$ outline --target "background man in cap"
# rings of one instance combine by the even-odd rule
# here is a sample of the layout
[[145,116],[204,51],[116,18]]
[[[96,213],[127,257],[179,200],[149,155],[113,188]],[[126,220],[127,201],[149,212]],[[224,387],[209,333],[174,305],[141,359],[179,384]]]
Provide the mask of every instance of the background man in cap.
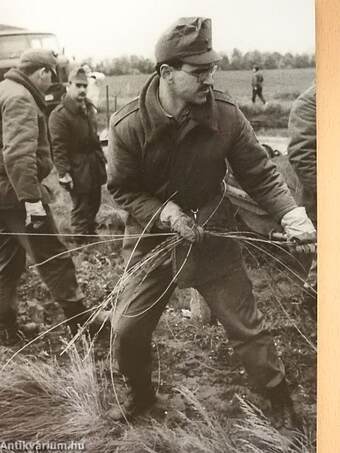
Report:
[[[96,110],[94,106],[86,96],[88,81],[84,68],[79,67],[70,72],[69,79],[69,85],[67,93],[60,104],[52,112],[49,119],[49,123],[54,161],[59,175],[59,182],[71,195],[73,206],[71,214],[71,222],[75,234],[86,235],[94,235],[96,226],[95,219],[101,203],[101,185],[106,182],[106,176],[105,159],[97,133]],[[81,236],[78,240],[82,240]]]
[[[232,206],[224,196],[223,181],[229,165],[245,190],[281,224],[289,238],[301,241],[315,238],[315,230],[303,208],[297,207],[287,187],[255,137],[253,130],[235,103],[220,92],[213,90],[213,77],[219,57],[211,47],[211,20],[199,17],[180,19],[160,38],[156,46],[157,72],[145,84],[138,99],[125,106],[111,118],[109,145],[109,189],[117,203],[128,212],[126,234],[173,231],[186,240],[172,254],[171,259],[140,277],[130,278],[114,319],[116,325],[117,357],[120,369],[127,379],[131,392],[123,408],[127,418],[143,412],[156,401],[151,379],[151,341],[152,333],[175,287],[194,287],[202,294],[212,311],[223,325],[235,350],[239,355],[250,377],[258,388],[265,390],[271,400],[274,413],[280,421],[292,425],[295,414],[286,384],[284,367],[276,352],[271,335],[265,330],[263,316],[257,308],[250,281],[243,266],[239,244],[234,240],[201,235],[203,230],[234,230]],[[138,243],[127,236],[123,247],[130,266],[137,262],[164,239],[160,237],[140,239]],[[117,419],[123,417],[119,410],[112,415]]]
[[263,104],[267,104],[263,96],[262,92],[263,88],[264,78],[262,73],[260,70],[259,66],[255,65],[253,68],[252,78],[251,82],[252,86],[252,102],[255,103],[256,101],[257,96],[260,98]]
[[[3,341],[15,341],[17,337],[17,323],[16,290],[19,279],[25,268],[25,253],[29,254],[32,261],[38,263],[67,250],[57,236],[58,232],[48,205],[51,200],[50,191],[43,183],[44,178],[51,172],[53,165],[50,152],[45,114],[44,94],[50,85],[57,61],[50,50],[27,50],[22,56],[18,69],[13,68],[5,74],[5,80],[0,83],[0,106],[1,110],[0,133],[0,332]],[[65,254],[39,267],[40,275],[54,297],[61,305],[67,318],[77,315],[86,309],[82,303],[83,295],[78,286],[72,259]],[[27,233],[42,233],[56,236],[33,236],[22,234]],[[70,321],[71,327],[75,329],[77,320]]]

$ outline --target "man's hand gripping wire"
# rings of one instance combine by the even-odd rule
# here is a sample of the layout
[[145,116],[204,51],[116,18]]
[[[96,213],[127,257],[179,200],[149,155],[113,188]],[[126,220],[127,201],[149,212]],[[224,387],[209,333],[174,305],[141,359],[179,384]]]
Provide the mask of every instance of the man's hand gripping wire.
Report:
[[316,231],[313,224],[307,215],[304,207],[297,207],[284,215],[281,220],[281,225],[287,238],[287,242],[291,242],[296,252],[301,253],[316,253]]
[[160,214],[158,225],[160,229],[168,228],[172,231],[177,233],[184,239],[191,243],[197,243],[202,241],[204,236],[204,231],[202,227],[196,224],[194,220],[189,215],[185,214],[182,210],[175,202],[169,201],[163,208]]
[[41,201],[35,202],[25,202],[26,218],[26,228],[28,232],[37,233],[41,231],[45,225],[47,218],[47,213]]
[[66,172],[64,176],[59,178],[59,182],[62,188],[63,187],[66,191],[70,192],[72,191],[74,187],[74,183],[72,178],[70,174]]

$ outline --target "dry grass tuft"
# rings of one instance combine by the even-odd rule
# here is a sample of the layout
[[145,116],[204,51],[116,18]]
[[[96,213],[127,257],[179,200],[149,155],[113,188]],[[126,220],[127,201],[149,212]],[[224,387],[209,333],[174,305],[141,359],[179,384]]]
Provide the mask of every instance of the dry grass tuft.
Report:
[[[109,379],[101,366],[97,373],[92,351],[87,340],[82,337],[81,352],[74,346],[69,349],[67,363],[61,366],[55,359],[46,363],[33,358],[21,357],[2,370],[0,378],[0,429],[2,442],[12,442],[19,440],[30,442],[82,442],[85,446],[84,451],[92,453],[110,453],[114,452],[127,453],[178,453],[298,453],[312,451],[306,440],[301,436],[295,436],[293,441],[287,437],[278,433],[255,407],[241,400],[239,401],[244,413],[242,420],[220,420],[205,409],[192,392],[185,388],[178,389],[191,413],[190,419],[185,413],[178,411],[175,417],[164,418],[160,421],[150,417],[141,418],[132,425],[126,426],[114,423],[106,416],[112,394]],[[7,354],[2,353],[0,358],[5,361]]]
[[61,366],[55,359],[47,363],[30,358],[19,356],[7,366],[1,370],[0,383],[0,432],[2,441],[24,440],[29,441],[38,439],[42,442],[52,441],[65,441],[80,440],[94,433],[103,426],[103,419],[104,409],[94,360],[87,341],[83,338],[82,345],[83,353],[79,352],[75,347],[70,349],[67,363]]

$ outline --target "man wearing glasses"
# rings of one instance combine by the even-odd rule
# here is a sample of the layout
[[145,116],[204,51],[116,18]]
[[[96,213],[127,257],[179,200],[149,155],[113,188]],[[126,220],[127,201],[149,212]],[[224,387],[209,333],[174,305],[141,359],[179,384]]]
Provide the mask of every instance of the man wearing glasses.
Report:
[[59,182],[70,194],[73,206],[71,213],[71,222],[75,236],[75,241],[80,243],[89,240],[88,236],[96,235],[96,224],[95,220],[101,203],[101,187],[106,181],[105,159],[97,133],[96,110],[94,106],[86,96],[88,83],[86,72],[83,67],[77,67],[72,70],[69,76],[69,85],[67,93],[60,104],[52,112],[49,119],[49,123],[54,161],[59,175]]
[[286,185],[258,142],[250,125],[233,101],[221,92],[213,90],[213,77],[219,57],[212,47],[210,19],[198,17],[181,18],[161,36],[156,45],[156,72],[145,84],[138,99],[125,106],[111,118],[109,142],[109,189],[117,203],[128,212],[124,253],[130,267],[163,241],[164,237],[141,238],[138,242],[127,236],[133,234],[174,232],[186,240],[170,254],[167,260],[141,277],[130,277],[115,315],[117,357],[121,372],[126,376],[130,393],[121,409],[112,412],[115,419],[131,418],[151,407],[156,400],[151,378],[151,336],[175,287],[194,287],[199,291],[223,326],[234,349],[239,355],[251,379],[260,390],[264,390],[271,401],[274,415],[280,424],[294,425],[296,416],[285,379],[284,367],[276,352],[271,335],[265,330],[263,316],[257,308],[250,281],[244,269],[239,244],[233,240],[205,235],[202,230],[235,230],[231,203],[224,196],[224,178],[229,166],[244,189],[282,225],[289,238],[301,241],[315,238],[315,230],[304,209],[297,207]]

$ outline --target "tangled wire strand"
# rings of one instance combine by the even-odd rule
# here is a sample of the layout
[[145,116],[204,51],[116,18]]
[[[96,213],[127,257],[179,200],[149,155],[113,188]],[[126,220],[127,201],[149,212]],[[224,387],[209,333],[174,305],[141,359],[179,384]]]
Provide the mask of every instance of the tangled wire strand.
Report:
[[[176,233],[149,233],[149,228],[168,199],[154,214],[145,227],[142,233],[133,235],[117,234],[101,235],[105,240],[96,241],[79,246],[53,256],[42,262],[32,264],[30,268],[39,267],[62,255],[79,251],[98,245],[111,243],[122,240],[123,238],[136,239],[136,243],[121,275],[110,294],[99,304],[84,311],[53,326],[28,342],[13,354],[1,368],[5,368],[19,353],[38,340],[55,329],[88,312],[90,316],[64,348],[60,354],[66,353],[84,333],[89,325],[96,319],[103,310],[110,309],[92,340],[92,345],[110,317],[111,322],[109,355],[110,359],[110,377],[115,400],[127,423],[129,423],[119,401],[112,364],[114,363],[114,351],[117,335],[113,327],[119,301],[119,297],[132,277],[141,276],[143,281],[151,271],[155,269],[170,257],[175,248],[183,244],[185,240]],[[237,241],[245,247],[264,254],[267,258],[272,260],[284,270],[289,278],[303,285],[304,279],[291,267],[273,253],[265,248],[270,245],[276,250],[287,257],[294,259],[295,263],[299,263],[296,257],[279,241],[268,239],[248,231],[217,231],[205,230],[205,235]],[[131,266],[131,261],[138,246],[143,238],[163,238],[160,244],[135,264]],[[123,316],[134,317],[141,316],[154,307],[174,283],[187,262],[193,246],[191,243],[182,264],[162,294],[145,309],[137,313],[129,315],[125,313]],[[291,317],[279,299],[275,298],[276,302],[293,327],[315,353],[316,348],[312,341],[306,337]],[[205,226],[218,209],[223,199],[223,196],[216,207],[202,226]],[[62,237],[78,236],[91,237],[99,237],[92,235],[82,235],[56,234]],[[32,235],[47,236],[55,236],[50,234],[32,233]],[[293,242],[287,242],[286,245],[293,246]],[[11,235],[11,233],[0,233],[1,234]],[[169,199],[175,195],[174,193]]]

